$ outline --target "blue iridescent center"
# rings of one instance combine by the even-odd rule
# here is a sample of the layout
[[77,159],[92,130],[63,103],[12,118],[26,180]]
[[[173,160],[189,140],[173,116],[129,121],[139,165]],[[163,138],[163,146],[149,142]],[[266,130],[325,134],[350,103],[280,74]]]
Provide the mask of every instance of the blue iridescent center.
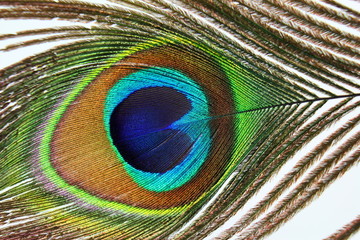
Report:
[[110,89],[106,98],[104,110],[104,122],[109,140],[127,172],[138,185],[148,190],[159,192],[168,191],[179,187],[183,185],[194,177],[206,160],[211,146],[210,118],[207,98],[202,89],[196,82],[181,72],[176,70],[162,67],[153,67],[137,71],[121,79]]
[[172,88],[166,87],[149,87],[137,90],[124,99],[113,111],[110,120],[110,133],[114,144],[126,162],[135,168],[144,172],[159,173],[163,173],[173,168],[182,162],[190,151],[192,144],[191,138],[185,132],[176,129],[172,129],[170,125],[179,119],[190,111],[192,107],[190,102],[185,95]]

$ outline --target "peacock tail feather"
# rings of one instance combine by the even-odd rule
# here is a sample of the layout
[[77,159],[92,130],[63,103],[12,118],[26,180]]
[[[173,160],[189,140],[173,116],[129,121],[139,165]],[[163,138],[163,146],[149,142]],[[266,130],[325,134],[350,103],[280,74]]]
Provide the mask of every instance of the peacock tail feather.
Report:
[[[341,1],[312,0],[200,1],[178,0],[113,0],[103,1],[37,0],[0,0],[0,20],[5,24],[15,21],[25,25],[22,29],[0,35],[0,42],[6,42],[1,52],[0,89],[1,118],[0,127],[0,240],[39,239],[262,239],[272,233],[315,199],[332,183],[359,162],[360,148],[360,70],[360,9],[353,9]],[[354,219],[324,236],[330,239],[347,239],[360,228],[360,208],[354,208]],[[19,59],[6,66],[7,57],[21,54]],[[37,21],[39,25],[32,25],[30,20]]]

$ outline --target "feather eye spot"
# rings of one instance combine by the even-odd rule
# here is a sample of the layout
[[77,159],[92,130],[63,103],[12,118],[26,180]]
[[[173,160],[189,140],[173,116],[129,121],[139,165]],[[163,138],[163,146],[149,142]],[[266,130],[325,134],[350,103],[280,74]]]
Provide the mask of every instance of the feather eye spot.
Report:
[[[230,80],[225,67],[231,65],[226,63],[220,64],[220,55],[204,47],[193,45],[172,45],[165,41],[163,45],[136,47],[133,53],[125,53],[109,60],[108,64],[96,70],[82,81],[77,86],[58,108],[46,129],[46,134],[40,147],[43,156],[40,160],[41,167],[44,171],[44,179],[54,184],[58,193],[70,198],[75,197],[96,207],[136,213],[163,214],[181,212],[208,197],[218,187],[225,175],[228,168],[232,167],[232,144],[222,144],[222,136],[226,136],[226,142],[233,142],[237,138],[233,133],[234,117],[219,117],[234,111],[236,107],[227,84]],[[83,151],[73,146],[84,146]],[[77,134],[69,134],[77,130]],[[186,58],[182,57],[186,53]]]

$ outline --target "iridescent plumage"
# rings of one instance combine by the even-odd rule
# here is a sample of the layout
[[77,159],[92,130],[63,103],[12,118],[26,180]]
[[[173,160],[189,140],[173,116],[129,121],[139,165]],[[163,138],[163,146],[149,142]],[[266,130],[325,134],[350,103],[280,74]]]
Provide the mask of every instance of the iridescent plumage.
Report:
[[[154,0],[138,1],[116,0],[91,3],[84,1],[41,0],[37,1],[0,1],[0,19],[24,19],[57,20],[60,26],[27,30],[0,36],[0,40],[11,40],[12,44],[5,46],[3,54],[59,40],[56,46],[28,57],[0,71],[2,103],[0,169],[2,178],[0,192],[0,239],[198,239],[213,238],[214,234],[220,239],[260,239],[266,237],[308,204],[331,183],[359,161],[359,103],[360,97],[359,70],[359,12],[337,2],[315,1],[222,1]],[[346,239],[359,228],[360,220],[359,216],[342,228],[334,230],[330,239]],[[282,168],[291,165],[268,192],[248,210],[247,205]],[[228,222],[234,215],[235,223],[229,227]]]

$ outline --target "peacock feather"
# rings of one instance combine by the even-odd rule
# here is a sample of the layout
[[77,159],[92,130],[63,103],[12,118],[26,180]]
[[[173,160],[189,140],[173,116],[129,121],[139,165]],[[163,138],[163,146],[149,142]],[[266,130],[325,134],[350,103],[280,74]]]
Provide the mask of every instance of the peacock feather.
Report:
[[[4,46],[1,52],[0,91],[1,114],[0,131],[0,240],[37,239],[248,239],[264,239],[322,194],[324,189],[349,170],[356,168],[360,153],[360,80],[360,30],[360,9],[349,7],[348,1],[298,0],[220,0],[140,0],[77,1],[63,0],[0,0],[0,22],[3,26],[15,22],[25,26],[0,35]],[[359,209],[357,204],[352,219],[321,237],[331,239],[347,239],[360,227]],[[358,197],[359,189],[353,188],[354,197]],[[18,59],[12,62],[8,58],[19,55]]]

